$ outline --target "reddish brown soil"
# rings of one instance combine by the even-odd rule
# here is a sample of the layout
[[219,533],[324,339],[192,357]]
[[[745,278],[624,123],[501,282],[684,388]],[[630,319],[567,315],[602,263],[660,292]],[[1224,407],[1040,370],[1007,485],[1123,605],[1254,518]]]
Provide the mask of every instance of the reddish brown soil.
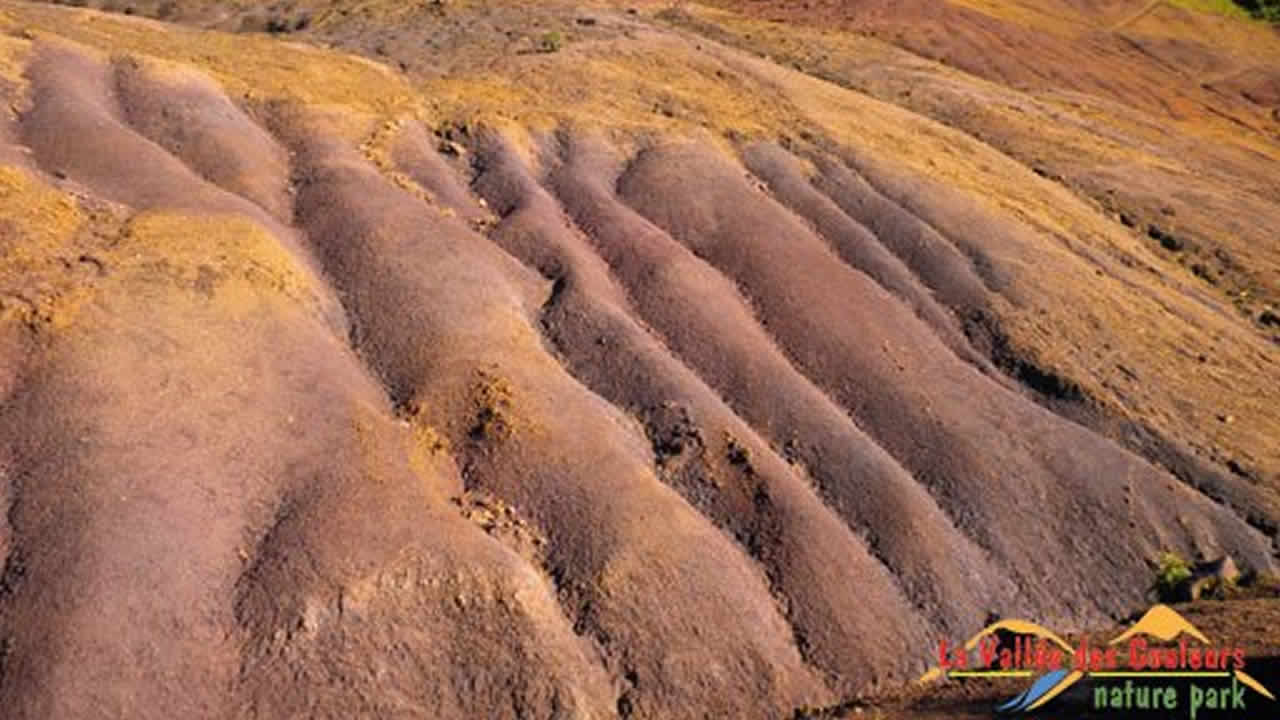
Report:
[[1173,7],[1171,3],[1142,0],[1071,0],[1059,3],[1007,2],[969,6],[961,0],[867,0],[853,3],[829,0],[793,3],[782,0],[727,1],[706,3],[730,7],[770,20],[865,31],[928,59],[938,60],[1000,84],[1026,90],[1074,91],[1105,98],[1143,111],[1178,119],[1224,113],[1248,124],[1257,123],[1265,98],[1223,94],[1198,80],[1231,71],[1252,73],[1274,81],[1277,71],[1267,62],[1274,49],[1260,57],[1245,47],[1189,32],[1146,32],[1153,16],[1168,14],[1206,33],[1216,30],[1218,21]]
[[[383,57],[390,67],[260,35],[232,36],[43,5],[1,2],[0,15],[0,443],[0,703],[7,717],[774,718],[854,712],[854,699],[880,698],[883,713],[921,713],[919,697],[903,690],[931,661],[939,637],[966,638],[994,616],[1029,618],[1064,631],[1107,626],[1147,604],[1153,557],[1166,549],[1275,573],[1277,393],[1269,336],[1218,296],[1132,270],[1116,254],[1162,262],[1095,207],[960,132],[734,50],[730,21],[710,40],[698,17],[659,18],[594,6],[469,3],[335,10],[296,28],[304,39]],[[948,36],[958,54],[1002,42],[973,68],[1010,83],[1063,83],[1067,58],[1085,39],[1045,41],[1045,70],[1010,69],[1002,59],[1051,31],[1009,31],[989,16],[949,6],[925,27],[972,29]],[[1075,353],[1090,338],[1115,349],[1158,401],[1126,407]],[[1172,412],[1180,380],[1191,399],[1260,407],[1227,442]],[[560,53],[515,52],[495,27],[569,20],[584,33]],[[1183,343],[1215,335],[1241,396],[1219,399],[1219,377],[1191,376]],[[138,4],[137,11],[239,30],[244,4]],[[1272,599],[1241,601],[1215,633],[1244,638],[1275,615]],[[924,3],[869,3],[848,20],[884,27],[924,16]],[[1053,87],[1147,102],[1119,60],[1111,84]],[[558,81],[571,73],[639,88],[616,103]],[[477,78],[475,69],[556,92],[557,110]],[[1250,456],[1248,469],[1191,455],[1194,442]],[[992,693],[970,687],[941,694],[945,713]],[[1242,73],[1220,79],[1268,98],[1268,76]],[[805,96],[849,103],[859,111],[806,110]],[[414,69],[426,41],[438,43],[441,67]],[[830,3],[809,3],[805,22],[833,17]],[[652,97],[646,74],[673,77]],[[718,110],[747,129],[712,124]]]

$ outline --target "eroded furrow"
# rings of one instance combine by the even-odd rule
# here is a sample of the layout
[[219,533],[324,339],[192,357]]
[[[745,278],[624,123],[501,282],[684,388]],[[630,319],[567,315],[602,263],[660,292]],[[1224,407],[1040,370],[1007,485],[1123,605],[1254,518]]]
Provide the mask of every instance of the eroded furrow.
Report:
[[[969,315],[966,330],[977,347],[989,354],[998,367],[1030,391],[1028,396],[1049,410],[1105,436],[1176,476],[1180,481],[1269,535],[1275,535],[1277,494],[1247,477],[1248,473],[1233,473],[1194,456],[1191,450],[1177,440],[1102,405],[1083,391],[1077,380],[1040,366],[1028,351],[1013,346],[994,315]],[[872,186],[913,214],[929,222],[983,267],[1025,268],[1039,263],[1049,267],[1042,245],[1050,239],[1035,234],[1042,231],[997,213],[972,197],[930,179],[913,178],[869,157],[857,158],[846,152],[845,157]],[[1184,353],[1215,325],[1212,318],[1232,312],[1220,303],[1193,298],[1204,310],[1170,301],[1168,291],[1181,283],[1171,279],[1152,285],[1148,278],[1137,278],[1122,264],[1101,260],[1091,248],[1092,238],[1061,240],[1075,257],[1106,268],[1098,283],[1116,283],[1153,313],[1143,321],[1170,322],[1185,329],[1176,351]],[[1006,290],[1001,296],[1017,305],[1029,305],[1027,298]],[[1192,289],[1178,288],[1183,297],[1194,297]],[[1105,313],[1109,308],[1099,307],[1089,311]],[[1160,274],[1158,269],[1148,266],[1148,271]]]
[[[0,21],[0,429],[0,703],[8,717],[322,717],[675,718],[783,716],[913,678],[943,638],[965,637],[993,615],[1026,617],[1067,630],[1145,605],[1151,558],[1166,549],[1275,572],[1274,546],[1236,514],[1274,533],[1263,423],[1239,422],[1267,400],[1224,408],[1215,442],[1235,430],[1263,461],[1238,453],[1220,481],[1158,432],[1173,407],[1143,399],[1137,375],[1158,369],[1157,389],[1192,363],[1132,367],[1135,347],[1196,355],[1200,334],[1240,341],[1230,309],[1139,277],[1161,266],[1052,184],[1017,190],[1025,170],[956,135],[767,64],[602,9],[538,14],[574,28],[557,54],[512,51],[531,38],[502,26],[535,17],[514,6],[494,15],[442,4],[403,15],[420,29],[385,36],[371,11],[306,18],[353,46],[385,40],[391,52],[422,53],[412,37],[450,38],[438,58],[451,73],[402,74],[324,49],[13,3]],[[1076,386],[1103,364],[1123,366],[1116,397],[1143,401],[1132,420],[1085,413],[1103,391]],[[1236,344],[1250,357],[1195,387],[1256,383],[1261,346]],[[1142,321],[1176,326],[1151,343],[1123,344],[1117,335]],[[603,131],[527,134],[516,125],[571,128],[575,113]],[[1122,436],[1187,484],[1101,436]],[[1078,347],[1095,329],[1107,355]],[[959,44],[998,36],[982,24]],[[502,118],[503,132],[484,130],[479,117]],[[1052,306],[1079,304],[1077,324]],[[589,101],[607,86],[621,103]],[[100,49],[56,39],[45,27]]]
[[[544,348],[534,326],[543,282],[491,243],[396,188],[310,118],[289,116],[280,118],[277,131],[294,151],[300,176],[297,213],[330,275],[338,282],[359,330],[357,347],[402,402],[443,433],[459,458],[468,487],[482,488],[518,508],[547,538],[547,563],[571,618],[582,633],[595,640],[615,677],[636,677],[630,702],[636,713],[699,716],[711,709],[727,715],[746,713],[759,702],[781,707],[828,696],[820,681],[805,668],[759,570],[718,530],[653,475],[649,445],[614,407],[573,380]],[[728,627],[750,628],[749,632],[723,632]]]
[[[390,157],[395,166],[426,191],[438,204],[455,212],[459,218],[473,227],[481,225],[490,220],[492,214],[473,197],[467,186],[437,149],[437,144],[422,124],[414,122],[401,129],[393,141]],[[445,138],[441,144],[447,151],[459,154],[467,152],[466,148],[458,142]],[[466,160],[470,158],[456,158]]]
[[289,165],[287,152],[239,107],[208,77],[187,67],[162,63],[151,58],[123,57],[114,60],[110,69],[121,118],[131,129],[178,158],[192,171],[209,183],[255,204],[272,221],[286,227],[292,220],[292,202],[289,191]]
[[[189,212],[246,216],[271,231],[282,251],[310,273],[317,270],[297,236],[252,201],[207,182],[190,170],[181,159],[127,125],[116,87],[116,74],[108,64],[71,43],[59,42],[39,46],[27,71],[31,107],[20,119],[21,140],[30,148],[39,169],[101,199],[143,210],[156,207]],[[162,142],[178,145],[183,154],[200,162],[216,154],[226,170],[206,169],[214,175],[237,175],[236,183],[247,192],[280,184],[279,167],[263,167],[255,174],[240,174],[238,167],[254,150],[229,151],[226,134],[243,134],[252,144],[256,127],[230,105],[226,98],[194,81],[186,98],[160,99],[169,91],[137,63],[126,63],[120,84],[130,101],[131,115]],[[340,336],[346,334],[341,305],[322,282],[309,285],[316,294],[314,305]],[[191,123],[192,117],[221,118],[223,126],[213,129]],[[173,140],[183,134],[198,135],[204,142],[185,145]],[[168,110],[170,118],[161,125],[162,115]],[[187,111],[175,115],[174,107]]]
[[[68,276],[42,285],[17,328],[33,341],[13,377],[6,348],[6,401],[0,408],[13,525],[0,612],[6,654],[0,696],[11,717],[277,717],[324,706],[364,716],[526,716],[565,711],[579,718],[613,715],[615,691],[561,614],[551,588],[532,566],[463,519],[446,499],[462,489],[450,458],[419,453],[421,436],[394,420],[389,402],[335,329],[331,294],[292,235],[253,204],[198,180],[180,161],[123,126],[102,65],[70,46],[45,49],[30,70],[33,98],[22,129],[40,165],[76,190],[79,204],[30,174],[5,168],[4,180],[18,251],[3,259]],[[226,139],[227,126],[207,126],[161,110],[138,122],[157,139],[183,138],[174,150],[190,158]],[[197,78],[201,91],[172,101],[197,117],[212,108],[235,128],[245,121]],[[246,189],[280,187],[271,167],[257,179],[234,173],[223,181]],[[133,100],[144,106],[163,88],[128,77]],[[58,260],[86,250],[79,265]]]
[[[1160,545],[1204,548],[1207,554],[1225,550],[1268,567],[1271,563],[1264,538],[1230,514],[1113,444],[1046,411],[955,358],[922,322],[865,276],[841,264],[809,230],[772,201],[754,194],[737,167],[716,153],[688,144],[671,144],[642,154],[619,183],[623,199],[746,290],[762,318],[804,372],[846,408],[956,516],[958,524],[1015,577],[1025,597],[1046,612],[1080,620],[1142,601],[1148,558]],[[1050,590],[1042,581],[1043,557],[1038,548],[1055,548],[1063,569]],[[1101,577],[1119,586],[1116,595],[1079,602]],[[1121,533],[1153,541],[1118,549],[1109,540]],[[1034,514],[1041,520],[1028,528],[1014,519]]]
[[[996,587],[1004,581],[999,571],[959,532],[924,489],[817,388],[799,373],[756,320],[734,285],[652,224],[627,208],[613,193],[614,179],[623,171],[625,159],[589,138],[575,138],[569,148],[568,163],[554,177],[557,196],[591,239],[629,295],[638,314],[661,335],[665,343],[761,435],[809,469],[823,495],[854,532],[867,537],[875,554],[888,564],[915,605],[933,615],[945,627],[959,629],[980,623],[988,611],[989,595],[969,581],[976,572]],[[721,214],[723,207],[699,204],[689,212]],[[888,293],[876,285],[873,293],[888,298]]]
[[[743,148],[742,155],[746,167],[768,184],[775,197],[813,225],[815,229],[847,263],[866,274],[908,304],[958,356],[981,367],[990,368],[989,362],[969,345],[955,316],[934,298],[931,290],[915,277],[902,259],[896,256],[868,229],[851,218],[829,198],[814,187],[801,160],[776,144],[759,143]],[[900,241],[891,238],[888,244],[900,247]],[[957,308],[961,310],[973,310],[977,308]],[[884,231],[886,223],[880,223]]]
[[842,164],[824,155],[813,158],[819,172],[812,180],[817,188],[839,206],[847,216],[870,230],[878,240],[906,264],[925,285],[932,289],[939,301],[959,313],[981,311],[989,307],[988,288],[967,258],[932,227],[881,194],[863,178]]
[[[909,678],[931,623],[916,613],[893,577],[807,486],[798,469],[790,466],[651,333],[630,317],[627,294],[619,288],[591,242],[566,225],[559,205],[533,178],[510,146],[495,134],[480,149],[481,173],[476,183],[494,207],[509,210],[490,238],[530,264],[560,272],[560,289],[543,313],[542,328],[576,378],[635,416],[645,425],[660,476],[720,527],[725,529],[764,569],[808,661],[822,669],[843,697],[867,688],[870,683]],[[579,142],[567,167],[553,172],[548,185],[575,199],[575,207],[598,200],[601,186],[581,189]],[[823,592],[820,587],[859,588],[858,592]],[[886,657],[899,658],[890,664],[874,660]]]
[[[321,702],[366,715],[518,715],[550,707],[573,708],[584,717],[605,716],[613,695],[565,623],[546,584],[528,565],[466,522],[408,465],[410,435],[392,420],[386,399],[338,338],[293,298],[281,294],[270,280],[241,272],[245,258],[223,259],[229,237],[264,232],[240,221],[200,221],[153,211],[134,220],[108,260],[111,280],[67,323],[46,337],[0,418],[6,437],[13,438],[13,471],[20,480],[12,514],[22,568],[6,590],[4,624],[9,663],[0,691],[11,717],[171,717],[174,711],[205,717],[278,716]],[[199,266],[219,267],[219,277],[196,285]],[[156,245],[166,248],[163,266],[148,252]]]

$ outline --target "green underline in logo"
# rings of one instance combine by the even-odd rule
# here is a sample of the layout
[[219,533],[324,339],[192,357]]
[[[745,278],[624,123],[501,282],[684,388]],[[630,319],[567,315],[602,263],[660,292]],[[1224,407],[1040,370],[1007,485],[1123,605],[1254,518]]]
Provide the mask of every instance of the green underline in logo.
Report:
[[946,675],[954,677],[1031,677],[1035,672],[1030,670],[949,670]]
[[1089,675],[1096,677],[1134,678],[1143,677],[1147,678],[1160,677],[1166,678],[1193,677],[1230,677],[1230,672],[1198,671],[1176,672],[1154,671],[1102,671],[1100,672],[1090,672]]

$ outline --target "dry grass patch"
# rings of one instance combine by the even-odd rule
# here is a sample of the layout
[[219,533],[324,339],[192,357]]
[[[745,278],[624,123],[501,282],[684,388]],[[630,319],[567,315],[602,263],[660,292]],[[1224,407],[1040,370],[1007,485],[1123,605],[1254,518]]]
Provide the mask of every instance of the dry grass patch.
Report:
[[1,29],[11,32],[22,30],[39,40],[57,35],[109,54],[139,53],[172,62],[191,65],[215,78],[232,97],[248,100],[287,99],[311,106],[338,108],[345,112],[385,117],[420,109],[420,102],[402,76],[372,61],[303,44],[282,42],[269,36],[204,31],[137,18],[34,4],[15,6]]

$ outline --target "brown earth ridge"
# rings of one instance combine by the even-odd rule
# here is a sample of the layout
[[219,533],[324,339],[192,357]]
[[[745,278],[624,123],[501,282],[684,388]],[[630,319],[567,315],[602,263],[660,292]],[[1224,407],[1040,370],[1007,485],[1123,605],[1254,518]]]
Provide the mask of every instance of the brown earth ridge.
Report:
[[1110,624],[1146,605],[1155,559],[1164,551],[1276,573],[1280,490],[1280,35],[1263,25],[1164,3],[1090,1],[582,3],[578,2],[0,2],[0,632],[0,703],[6,717],[777,718],[901,690],[932,662],[938,638],[966,638],[994,617],[1024,617],[1067,633]]

